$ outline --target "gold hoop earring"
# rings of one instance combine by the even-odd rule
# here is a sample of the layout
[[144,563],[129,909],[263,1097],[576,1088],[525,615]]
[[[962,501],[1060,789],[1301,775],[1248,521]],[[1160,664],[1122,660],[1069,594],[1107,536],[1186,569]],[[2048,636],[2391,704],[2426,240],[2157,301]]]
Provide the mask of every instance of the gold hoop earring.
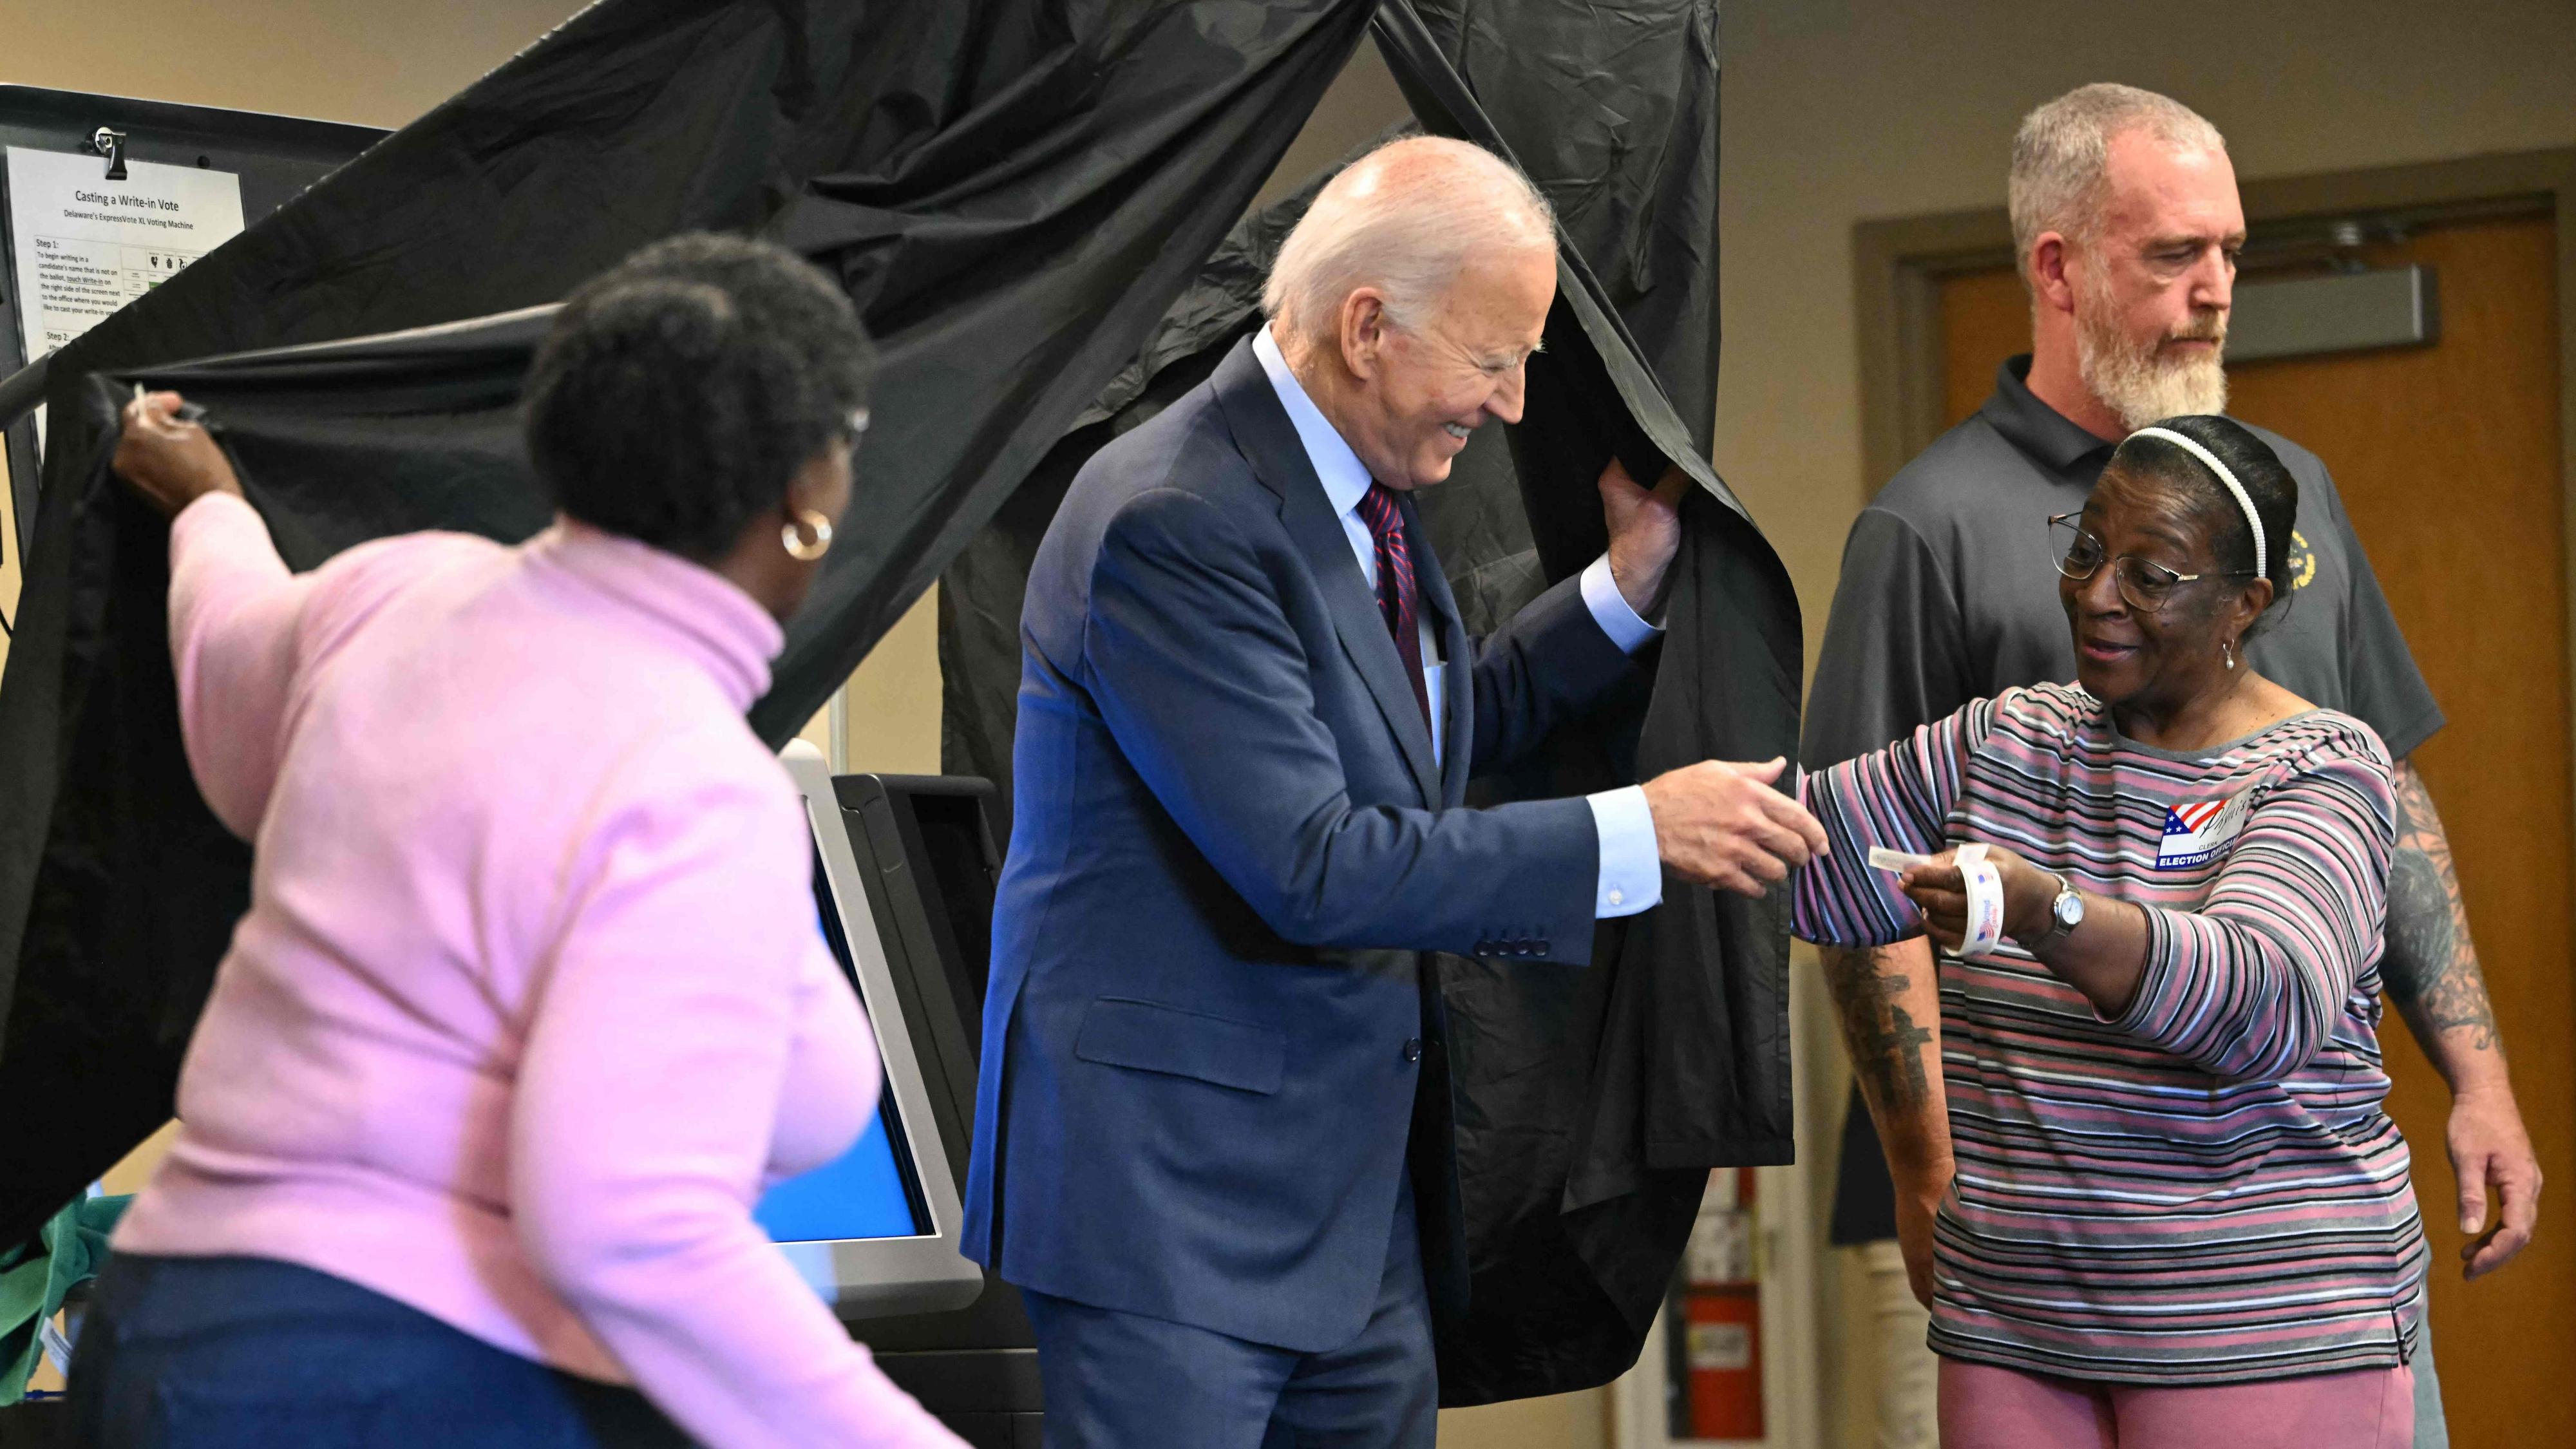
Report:
[[810,509],[799,509],[791,520],[782,526],[782,541],[785,552],[798,561],[808,563],[817,562],[825,556],[833,543],[834,531],[829,520],[818,511]]

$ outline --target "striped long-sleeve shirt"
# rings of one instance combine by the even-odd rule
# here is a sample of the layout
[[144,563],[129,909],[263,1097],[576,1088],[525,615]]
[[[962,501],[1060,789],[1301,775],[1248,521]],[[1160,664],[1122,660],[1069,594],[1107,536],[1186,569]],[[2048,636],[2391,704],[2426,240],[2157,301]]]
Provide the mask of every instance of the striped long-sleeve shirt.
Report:
[[2217,1383],[2388,1366],[2411,1354],[2428,1260],[2408,1179],[2409,1151],[2382,1106],[2388,1087],[2375,1034],[2394,808],[2389,757],[2370,727],[2337,712],[2312,710],[2210,751],[2179,754],[2123,738],[2098,700],[2073,687],[2044,685],[1977,702],[1889,747],[1808,777],[1801,792],[1834,846],[1797,878],[1794,932],[1818,943],[1866,947],[1920,933],[1920,913],[1866,857],[1872,844],[1929,854],[1972,840],[2001,845],[2089,891],[2144,907],[2151,928],[2145,972],[2131,1006],[2111,1021],[2009,940],[1986,960],[1940,954],[1942,1056],[1957,1173],[1937,1218],[1933,1348],[1954,1357],[2085,1379],[2152,1384]]

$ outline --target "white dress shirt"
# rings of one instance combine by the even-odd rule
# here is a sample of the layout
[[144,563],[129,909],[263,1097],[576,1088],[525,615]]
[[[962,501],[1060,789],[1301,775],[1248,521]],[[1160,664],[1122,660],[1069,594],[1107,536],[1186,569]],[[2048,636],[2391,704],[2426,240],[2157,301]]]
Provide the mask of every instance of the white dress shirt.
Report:
[[[1377,584],[1376,542],[1358,508],[1374,478],[1348,444],[1314,404],[1285,361],[1267,325],[1254,339],[1254,350],[1295,429],[1372,590]],[[1661,867],[1650,810],[1640,787],[1631,786],[1587,796],[1600,844],[1595,916],[1606,919],[1638,913],[1660,902]],[[1616,646],[1631,654],[1662,632],[1632,611],[1618,590],[1606,554],[1585,568],[1578,587],[1591,615]],[[1443,758],[1445,682],[1450,662],[1442,659],[1427,610],[1417,611],[1435,762]]]

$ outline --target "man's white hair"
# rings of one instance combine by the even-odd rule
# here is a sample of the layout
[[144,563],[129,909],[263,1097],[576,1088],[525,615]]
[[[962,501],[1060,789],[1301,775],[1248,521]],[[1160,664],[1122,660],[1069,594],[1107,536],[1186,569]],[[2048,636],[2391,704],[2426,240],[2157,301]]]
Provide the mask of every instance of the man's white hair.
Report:
[[2108,154],[2114,137],[2138,129],[2177,149],[2225,155],[2226,143],[2216,127],[2186,106],[2160,94],[2120,84],[2098,83],[2082,86],[2034,109],[2023,119],[2014,138],[2008,188],[2008,205],[2019,267],[2027,283],[2032,246],[2041,234],[2054,230],[2082,242],[2095,235],[2108,191]]
[[1387,316],[1396,327],[1417,328],[1470,262],[1497,249],[1554,248],[1553,212],[1544,198],[1514,167],[1479,146],[1443,137],[1411,137],[1387,143],[1350,165],[1326,184],[1282,245],[1264,288],[1263,308],[1285,338],[1333,328],[1343,302],[1356,288],[1373,287],[1384,293]]

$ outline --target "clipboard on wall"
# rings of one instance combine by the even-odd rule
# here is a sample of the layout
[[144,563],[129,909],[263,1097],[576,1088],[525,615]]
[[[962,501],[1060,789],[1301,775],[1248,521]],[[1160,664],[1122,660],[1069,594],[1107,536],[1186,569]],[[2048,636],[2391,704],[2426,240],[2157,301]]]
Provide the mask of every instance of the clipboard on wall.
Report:
[[[102,131],[113,133],[111,147],[126,167],[176,167],[236,178],[241,226],[253,225],[389,133],[376,128],[275,115],[0,83],[0,147],[50,153],[97,166],[103,196],[117,193],[117,183],[107,181],[112,159],[93,143]],[[42,300],[21,296],[20,246],[33,246],[35,238],[20,236],[7,168],[0,166],[0,397],[32,361],[27,344],[28,309]],[[34,418],[0,407],[0,428],[5,428],[6,528],[0,528],[0,548],[11,566],[21,561],[32,525],[40,470],[38,431]],[[133,269],[170,268],[174,260],[156,250],[132,257]],[[183,255],[190,251],[183,236],[172,244]]]

